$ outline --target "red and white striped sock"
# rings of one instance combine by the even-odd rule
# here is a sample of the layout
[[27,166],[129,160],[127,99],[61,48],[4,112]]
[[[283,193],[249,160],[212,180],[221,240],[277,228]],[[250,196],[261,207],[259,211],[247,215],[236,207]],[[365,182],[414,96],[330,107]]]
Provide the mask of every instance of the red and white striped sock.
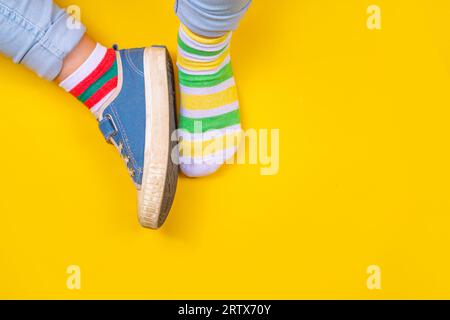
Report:
[[106,48],[98,43],[96,47],[89,57],[81,66],[59,85],[73,95],[90,109],[92,113],[96,113],[114,93],[118,83],[118,71],[115,50]]

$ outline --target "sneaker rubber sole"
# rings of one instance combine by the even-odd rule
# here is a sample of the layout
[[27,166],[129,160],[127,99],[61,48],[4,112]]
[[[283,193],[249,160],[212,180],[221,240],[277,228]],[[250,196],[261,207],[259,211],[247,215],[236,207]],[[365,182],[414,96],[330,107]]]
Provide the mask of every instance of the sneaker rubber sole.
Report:
[[144,58],[144,64],[146,99],[146,129],[144,163],[142,186],[138,193],[138,216],[140,224],[145,228],[158,229],[164,224],[172,206],[175,196],[179,171],[177,160],[178,154],[177,150],[176,123],[176,101],[174,79],[173,63],[167,49],[161,46],[153,46],[145,49]]

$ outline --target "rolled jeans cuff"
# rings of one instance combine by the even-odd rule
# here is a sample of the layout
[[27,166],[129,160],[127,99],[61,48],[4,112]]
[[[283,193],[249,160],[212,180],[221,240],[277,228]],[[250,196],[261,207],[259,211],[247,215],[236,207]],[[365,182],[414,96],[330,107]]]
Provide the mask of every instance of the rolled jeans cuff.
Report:
[[251,3],[251,0],[176,0],[175,7],[175,11],[181,22],[189,28],[193,32],[206,37],[218,37],[224,35],[226,32],[236,30],[240,21],[247,11]]
[[25,65],[42,77],[48,80],[52,80],[56,78],[62,69],[64,59],[79,43],[86,31],[86,28],[81,23],[77,22],[62,9],[53,4],[51,0],[0,0],[0,52],[11,58],[15,63],[19,63]]
[[58,76],[62,68],[64,59],[79,43],[86,32],[86,28],[81,23],[72,26],[73,28],[68,27],[68,19],[73,19],[64,12],[46,32],[43,36],[30,50],[23,58],[21,63],[33,70],[40,76],[48,80],[53,80]]

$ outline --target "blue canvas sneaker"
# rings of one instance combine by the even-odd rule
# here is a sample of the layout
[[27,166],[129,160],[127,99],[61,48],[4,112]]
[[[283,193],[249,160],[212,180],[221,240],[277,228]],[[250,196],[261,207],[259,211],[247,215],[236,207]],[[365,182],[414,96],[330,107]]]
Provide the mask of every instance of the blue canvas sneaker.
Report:
[[165,221],[173,203],[177,184],[178,170],[176,155],[177,139],[172,136],[176,134],[175,111],[175,92],[172,61],[165,47],[155,46],[141,49],[119,50],[115,47],[117,60],[118,74],[118,86],[116,91],[97,112],[100,129],[106,140],[117,148],[125,162],[138,191],[138,217],[142,226],[155,229],[161,227]]

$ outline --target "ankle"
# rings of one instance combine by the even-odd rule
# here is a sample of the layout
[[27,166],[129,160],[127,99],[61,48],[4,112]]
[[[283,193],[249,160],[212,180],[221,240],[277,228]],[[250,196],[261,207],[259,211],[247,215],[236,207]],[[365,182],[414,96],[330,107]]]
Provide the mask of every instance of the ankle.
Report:
[[178,54],[178,66],[180,67],[180,71],[186,71],[207,72],[213,70],[220,69],[225,65],[229,63],[230,57],[230,46],[232,33],[229,32],[220,37],[214,38],[204,37],[196,34],[191,31],[185,26],[182,24],[179,30],[178,43],[179,47]]
[[109,49],[97,43],[90,55],[81,65],[64,79],[59,85],[68,92],[69,92],[90,109],[93,114],[97,116],[97,111],[101,110],[103,106],[107,105],[114,97],[118,83],[118,69],[116,53],[113,49]]
[[57,77],[55,81],[59,84],[69,77],[72,74],[86,61],[95,49],[97,43],[89,37],[89,36],[85,34],[79,43],[74,49],[74,50],[67,55],[64,60],[62,69],[60,73]]

